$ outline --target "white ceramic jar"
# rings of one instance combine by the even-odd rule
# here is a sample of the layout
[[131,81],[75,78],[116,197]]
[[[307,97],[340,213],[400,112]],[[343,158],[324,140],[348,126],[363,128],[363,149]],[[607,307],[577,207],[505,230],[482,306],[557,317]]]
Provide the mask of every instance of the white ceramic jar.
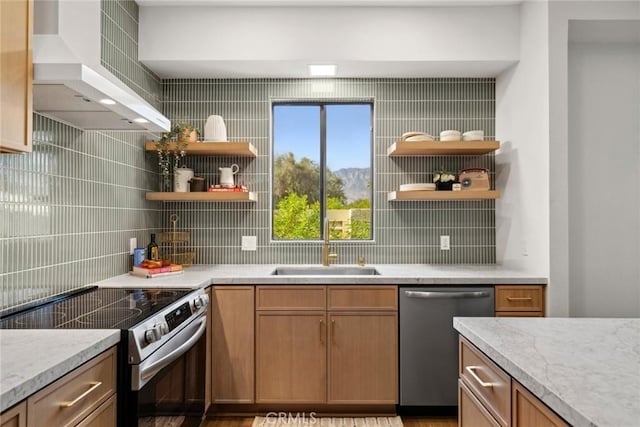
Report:
[[176,169],[174,179],[174,192],[190,192],[190,185],[189,181],[195,176],[193,170],[185,167],[180,168]]

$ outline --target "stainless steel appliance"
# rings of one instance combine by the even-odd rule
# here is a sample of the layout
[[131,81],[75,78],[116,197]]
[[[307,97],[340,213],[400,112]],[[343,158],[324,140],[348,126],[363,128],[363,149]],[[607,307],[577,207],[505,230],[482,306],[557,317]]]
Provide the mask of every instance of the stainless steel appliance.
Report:
[[0,320],[0,329],[121,329],[121,341],[118,348],[118,427],[142,427],[167,426],[176,427],[199,426],[204,412],[204,404],[206,344],[205,340],[206,310],[209,300],[204,290],[126,289],[93,288],[21,312],[8,315]]
[[457,405],[458,336],[453,327],[453,316],[494,317],[494,288],[490,286],[463,287],[459,286],[435,287],[400,287],[399,289],[400,351],[400,405],[408,410],[412,407],[430,408],[444,413],[453,411]]

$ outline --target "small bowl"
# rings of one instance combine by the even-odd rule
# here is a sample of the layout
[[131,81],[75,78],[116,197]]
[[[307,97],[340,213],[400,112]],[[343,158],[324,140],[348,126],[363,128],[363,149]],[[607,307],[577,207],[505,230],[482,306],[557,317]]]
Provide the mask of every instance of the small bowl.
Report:
[[483,130],[471,130],[473,131],[468,131],[463,133],[462,136],[462,140],[465,141],[480,141],[484,140],[484,134]]
[[461,137],[461,135],[460,131],[454,130],[447,130],[440,132],[440,141],[460,141]]

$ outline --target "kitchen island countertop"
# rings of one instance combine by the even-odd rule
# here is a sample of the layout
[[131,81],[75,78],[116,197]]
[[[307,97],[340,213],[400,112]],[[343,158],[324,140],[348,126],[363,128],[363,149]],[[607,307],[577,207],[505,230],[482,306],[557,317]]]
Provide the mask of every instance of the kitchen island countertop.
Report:
[[441,285],[455,284],[460,285],[484,285],[507,284],[512,285],[535,284],[547,284],[546,277],[532,275],[518,270],[495,265],[437,265],[415,264],[367,264],[367,267],[375,267],[381,275],[367,276],[351,275],[347,276],[329,275],[307,276],[280,276],[270,274],[278,267],[283,267],[283,265],[268,264],[247,264],[209,265],[204,264],[186,267],[183,274],[149,279],[125,274],[117,276],[95,283],[95,285],[106,287],[118,287],[197,288],[212,285],[308,284],[364,284]]
[[73,330],[69,329],[49,330],[0,330],[0,413],[26,398],[119,342],[120,338],[120,330]]
[[586,426],[637,427],[640,420],[640,319],[563,318],[469,318],[455,317],[453,326],[463,336],[569,423],[577,427]]

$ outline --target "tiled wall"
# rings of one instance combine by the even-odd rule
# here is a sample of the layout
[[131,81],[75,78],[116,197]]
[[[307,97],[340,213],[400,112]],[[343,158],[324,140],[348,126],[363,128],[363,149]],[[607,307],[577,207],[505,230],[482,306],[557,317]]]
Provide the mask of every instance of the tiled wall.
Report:
[[[387,193],[404,183],[432,182],[432,172],[442,167],[453,170],[474,166],[486,167],[494,171],[494,155],[478,157],[432,157],[388,158],[386,149],[405,131],[425,131],[435,135],[446,129],[470,130],[483,129],[488,140],[494,137],[495,119],[495,79],[449,79],[361,79],[309,80],[285,79],[219,80],[163,80],[163,112],[173,121],[188,121],[202,129],[210,114],[223,115],[230,141],[248,140],[258,148],[259,156],[255,159],[203,157],[188,157],[185,162],[198,174],[206,176],[208,183],[218,183],[218,167],[236,163],[240,165],[239,181],[258,193],[258,202],[237,204],[213,203],[173,203],[163,205],[162,225],[169,225],[169,214],[176,213],[180,216],[179,226],[192,231],[192,243],[196,250],[198,263],[320,263],[320,243],[270,242],[270,104],[272,99],[330,99],[351,98],[375,100],[374,182],[374,242],[338,242],[339,263],[354,264],[358,255],[364,255],[369,263],[495,263],[495,210],[493,201],[441,202],[387,202]],[[242,252],[240,248],[242,235],[257,235],[258,247],[257,252]],[[451,251],[439,250],[439,236],[443,234],[451,235]]]
[[156,164],[144,154],[143,143],[147,137],[144,132],[118,132],[82,131],[34,114],[33,153],[22,155],[0,155],[0,303],[0,310],[68,291],[99,280],[126,272],[130,262],[128,243],[130,237],[137,237],[139,244],[146,245],[150,233],[159,222],[158,207],[146,201],[144,194],[155,186],[157,181]]
[[134,0],[101,0],[101,64],[119,79],[156,108],[160,108],[161,80],[138,60],[138,6]]

